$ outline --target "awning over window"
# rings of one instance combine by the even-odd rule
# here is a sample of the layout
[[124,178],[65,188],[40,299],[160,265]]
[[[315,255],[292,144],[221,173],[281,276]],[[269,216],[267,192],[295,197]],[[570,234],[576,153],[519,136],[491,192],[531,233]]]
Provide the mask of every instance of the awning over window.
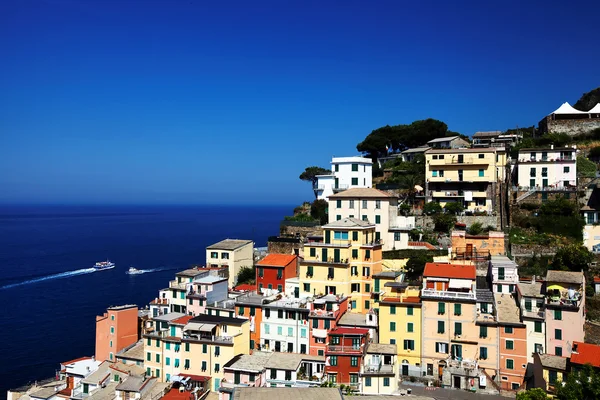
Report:
[[449,288],[452,289],[469,289],[472,287],[472,283],[470,280],[458,279],[450,279],[449,284]]
[[214,327],[215,329],[216,325],[215,324],[205,323],[193,323],[193,322],[187,324],[184,329],[186,331],[194,331],[207,332],[211,332]]

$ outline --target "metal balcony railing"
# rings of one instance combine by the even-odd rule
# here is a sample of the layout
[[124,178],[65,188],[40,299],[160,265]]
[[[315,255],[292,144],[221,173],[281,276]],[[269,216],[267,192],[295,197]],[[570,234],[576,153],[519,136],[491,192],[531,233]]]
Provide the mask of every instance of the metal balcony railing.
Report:
[[472,300],[476,299],[476,294],[472,292],[462,292],[444,291],[440,291],[433,289],[424,289],[420,292],[422,297],[432,297],[452,299],[461,299]]

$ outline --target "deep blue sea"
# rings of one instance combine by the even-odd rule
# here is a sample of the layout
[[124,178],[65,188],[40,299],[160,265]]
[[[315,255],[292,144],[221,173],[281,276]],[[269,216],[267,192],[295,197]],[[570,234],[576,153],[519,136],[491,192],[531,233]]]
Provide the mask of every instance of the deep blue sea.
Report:
[[[95,316],[103,313],[108,306],[134,303],[141,307],[158,295],[158,290],[167,286],[177,270],[185,269],[192,263],[205,264],[205,246],[226,238],[253,239],[256,246],[266,246],[268,236],[277,235],[282,217],[292,212],[293,206],[35,206],[0,206],[0,398],[4,398],[7,390],[34,380],[53,376],[62,361],[93,354],[95,345]],[[89,268],[96,262],[108,259],[116,263],[116,269],[90,273]],[[132,276],[124,273],[130,266],[158,271]]]

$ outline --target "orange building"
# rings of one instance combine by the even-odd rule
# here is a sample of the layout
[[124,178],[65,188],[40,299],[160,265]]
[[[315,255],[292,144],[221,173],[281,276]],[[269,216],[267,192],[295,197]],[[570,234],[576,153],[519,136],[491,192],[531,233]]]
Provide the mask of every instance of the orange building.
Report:
[[502,390],[511,390],[515,391],[521,388],[523,384],[528,362],[527,343],[527,332],[526,325],[520,321],[520,310],[515,299],[512,294],[504,293],[506,294],[494,293],[499,333],[499,356],[500,386]]
[[278,254],[269,254],[256,264],[256,289],[260,294],[263,289],[275,289],[282,293],[284,291],[286,279],[298,276],[297,270],[298,264],[298,257],[294,255]]
[[249,354],[252,354],[254,350],[261,350],[260,346],[261,328],[263,313],[263,302],[268,298],[254,292],[249,292],[238,296],[235,300],[236,316],[240,318],[245,318],[250,320],[250,324],[249,329],[250,333]]
[[454,230],[451,232],[452,252],[460,256],[463,256],[471,254],[480,256],[486,254],[489,256],[498,255],[506,255],[504,232],[489,231],[488,233],[480,235],[470,235],[461,230]]
[[101,316],[96,316],[96,337],[95,356],[97,361],[115,361],[115,354],[126,347],[131,345],[138,341],[138,307],[135,305],[126,305],[122,306],[111,307]]

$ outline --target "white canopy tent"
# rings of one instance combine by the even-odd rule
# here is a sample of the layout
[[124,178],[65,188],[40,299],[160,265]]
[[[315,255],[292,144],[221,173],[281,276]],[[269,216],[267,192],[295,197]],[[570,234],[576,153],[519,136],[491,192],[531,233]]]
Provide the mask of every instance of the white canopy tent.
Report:
[[600,103],[597,103],[592,109],[588,111],[588,113],[593,114],[600,114]]
[[558,115],[570,115],[585,114],[589,114],[589,112],[580,111],[574,108],[567,102],[564,102],[558,109],[551,113],[551,114]]

